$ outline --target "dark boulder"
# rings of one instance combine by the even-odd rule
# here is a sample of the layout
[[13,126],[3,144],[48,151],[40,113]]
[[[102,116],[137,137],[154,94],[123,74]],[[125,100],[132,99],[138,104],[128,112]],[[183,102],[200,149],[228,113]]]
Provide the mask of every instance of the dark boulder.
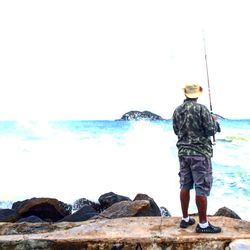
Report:
[[55,222],[60,220],[71,213],[72,209],[72,206],[64,203],[56,199],[48,198],[31,198],[33,199],[29,199],[22,201],[20,201],[13,203],[12,208],[14,210],[23,218],[31,216],[36,216],[47,222]]
[[165,120],[160,116],[155,114],[149,111],[142,111],[144,112],[138,111],[130,111],[126,113],[121,117],[120,121],[121,120],[127,120],[125,121],[134,120],[136,121],[141,120]]
[[16,222],[20,217],[20,216],[15,210],[11,209],[0,209],[0,222]]
[[101,206],[101,209],[104,210],[111,206],[115,203],[122,201],[130,201],[132,200],[128,197],[116,194],[112,192],[108,192],[110,193],[106,193],[100,196],[98,200]]
[[139,216],[161,216],[161,212],[159,207],[158,206],[152,198],[145,194],[137,194],[135,198],[134,197],[134,201],[139,200],[146,200],[150,202],[150,207],[149,205],[148,209],[143,209],[145,210],[139,211],[141,212],[136,215]]
[[101,206],[100,204],[89,200],[85,198],[81,198],[77,200],[73,203],[73,211],[77,211],[83,207],[83,206],[88,205],[92,207],[95,211],[100,212],[101,212]]
[[219,209],[214,215],[215,216],[222,216],[229,217],[235,219],[241,219],[235,212],[230,209],[226,207],[223,207]]
[[79,210],[72,214],[65,217],[61,220],[59,221],[61,222],[65,221],[69,222],[73,222],[84,221],[89,219],[99,214],[92,206],[85,204]]

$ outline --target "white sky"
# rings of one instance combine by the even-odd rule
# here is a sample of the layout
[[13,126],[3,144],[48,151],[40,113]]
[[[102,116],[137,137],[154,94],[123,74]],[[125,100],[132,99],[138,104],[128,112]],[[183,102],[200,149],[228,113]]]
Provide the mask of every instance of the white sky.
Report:
[[202,83],[205,91],[199,101],[208,105],[207,84],[202,31],[205,31],[208,65],[214,112],[229,118],[250,118],[248,93],[250,81],[249,65],[250,53],[249,9],[247,0],[199,0],[195,1],[119,0],[95,1],[53,0],[7,1],[1,0],[0,5],[0,119],[117,119],[129,110],[149,110],[165,118],[170,118],[175,107],[184,100],[181,88],[187,81]]

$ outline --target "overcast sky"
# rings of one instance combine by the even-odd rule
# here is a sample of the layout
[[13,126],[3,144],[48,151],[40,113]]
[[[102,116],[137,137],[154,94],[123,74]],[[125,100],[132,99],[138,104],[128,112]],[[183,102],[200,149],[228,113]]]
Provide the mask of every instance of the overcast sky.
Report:
[[250,45],[249,27],[250,19],[248,0],[211,0],[185,1],[129,0],[75,1],[71,0],[15,1],[0,1],[0,119],[118,119],[126,112],[132,110],[149,110],[165,118],[171,118],[174,108],[182,102],[184,98],[181,88],[186,82],[196,82],[202,84],[204,91],[200,101],[208,106],[207,84],[203,36],[204,31],[212,98],[213,111],[228,118],[250,118],[249,103],[249,91],[250,77],[249,70]]

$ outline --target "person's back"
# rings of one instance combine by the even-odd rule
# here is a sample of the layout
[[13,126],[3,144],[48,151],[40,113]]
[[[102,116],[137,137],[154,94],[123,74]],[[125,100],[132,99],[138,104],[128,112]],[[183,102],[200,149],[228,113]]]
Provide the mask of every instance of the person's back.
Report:
[[180,225],[181,228],[186,228],[194,224],[195,220],[189,217],[188,212],[190,196],[190,191],[194,185],[196,194],[195,198],[199,216],[199,222],[196,227],[196,233],[220,233],[222,228],[211,225],[207,220],[207,196],[209,196],[212,185],[212,167],[211,158],[213,154],[212,143],[210,137],[220,130],[219,125],[209,111],[204,105],[197,103],[198,98],[202,92],[202,88],[196,84],[187,84],[184,88],[184,93],[186,97],[183,104],[182,104],[176,108],[173,114],[173,129],[178,138],[177,144],[180,166],[180,170],[179,174],[181,187],[180,196],[182,212],[183,216]]
[[182,155],[203,155],[211,157],[213,152],[212,145],[210,137],[214,135],[217,129],[217,125],[214,120],[213,120],[209,111],[204,105],[197,103],[197,99],[188,98],[184,100],[184,103],[177,107],[173,115],[173,128],[175,133],[178,137],[177,147],[179,156]]

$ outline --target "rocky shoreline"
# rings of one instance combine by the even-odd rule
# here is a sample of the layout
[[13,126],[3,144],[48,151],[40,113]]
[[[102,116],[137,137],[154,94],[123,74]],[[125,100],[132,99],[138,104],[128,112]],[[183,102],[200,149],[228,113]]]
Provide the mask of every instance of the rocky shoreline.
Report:
[[[227,208],[220,208],[214,216],[209,216],[209,220],[213,223],[223,228],[223,232],[217,235],[201,234],[196,234],[194,226],[184,230],[179,228],[180,217],[172,217],[166,208],[160,207],[155,203],[154,199],[145,194],[139,194],[132,200],[128,197],[111,192],[103,194],[99,198],[97,203],[84,198],[79,199],[72,205],[64,203],[56,199],[50,198],[34,198],[13,203],[12,208],[8,209],[0,209],[0,249],[6,250],[33,249],[106,249],[229,249],[250,249],[250,222],[244,221],[234,212]],[[198,221],[197,217],[194,213],[193,217]],[[240,244],[246,248],[238,248]]]
[[126,196],[121,195],[110,192],[101,195],[98,199],[98,202],[91,201],[85,198],[81,198],[77,200],[72,204],[67,204],[54,198],[33,198],[21,201],[14,202],[11,208],[5,209],[0,209],[0,222],[9,222],[13,223],[30,222],[62,222],[66,221],[71,222],[84,221],[93,218],[111,218],[139,216],[162,216],[169,217],[171,216],[169,212],[166,208],[162,207],[161,208],[155,203],[154,199],[145,194],[137,194],[133,200]]
[[[33,198],[21,201],[14,202],[11,208],[5,209],[0,209],[0,222],[20,223],[25,222],[32,223],[53,222],[51,223],[60,222],[78,222],[93,219],[101,219],[106,218],[111,219],[127,217],[140,217],[147,216],[152,217],[156,216],[165,217],[171,217],[171,215],[167,208],[158,206],[154,200],[146,194],[137,194],[133,200],[126,196],[125,196],[111,192],[103,194],[98,198],[98,202],[91,201],[85,198],[81,198],[77,200],[72,204],[67,204],[54,198]],[[219,209],[213,216],[224,216],[236,219],[242,219],[235,212],[228,208],[224,207]]]

